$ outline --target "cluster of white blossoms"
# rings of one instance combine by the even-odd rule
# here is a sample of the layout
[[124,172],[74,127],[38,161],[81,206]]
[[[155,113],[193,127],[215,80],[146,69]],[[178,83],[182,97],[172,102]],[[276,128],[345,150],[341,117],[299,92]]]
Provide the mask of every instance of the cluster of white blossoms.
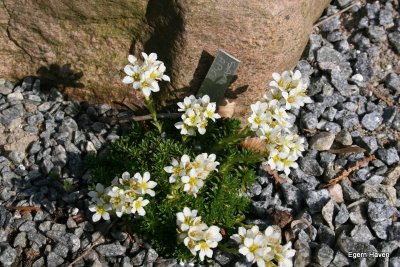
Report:
[[307,85],[302,80],[302,76],[300,71],[296,70],[294,73],[291,71],[285,71],[281,74],[277,73],[272,73],[273,81],[269,83],[270,90],[264,97],[267,101],[276,100],[287,110],[289,110],[293,107],[298,109],[306,103],[312,103],[311,98],[306,95]]
[[190,135],[194,136],[196,133],[196,129],[202,135],[206,132],[206,128],[208,123],[208,119],[215,120],[222,117],[216,112],[216,102],[210,102],[210,98],[207,94],[197,100],[195,96],[191,95],[191,96],[185,98],[183,102],[178,102],[179,109],[177,110],[185,113],[181,117],[182,121],[176,123],[175,126],[176,128],[181,130],[181,135]]
[[120,217],[124,214],[137,214],[143,217],[146,213],[144,208],[149,202],[149,200],[143,198],[146,194],[154,197],[155,193],[153,189],[157,184],[156,182],[150,180],[150,176],[149,172],[145,172],[142,177],[141,173],[137,173],[132,177],[128,172],[124,172],[121,178],[117,177],[112,181],[112,185],[105,188],[102,184],[98,183],[96,186],[96,191],[89,192],[88,194],[92,199],[93,204],[89,206],[89,210],[95,213],[92,218],[94,222],[98,221],[102,218],[105,220],[109,220],[110,216],[109,212],[115,212],[118,217]]
[[239,244],[239,253],[245,256],[247,261],[250,263],[257,263],[258,267],[272,266],[287,267],[293,266],[291,258],[295,255],[295,250],[291,249],[291,241],[285,245],[281,245],[281,234],[275,230],[271,225],[262,233],[257,226],[253,226],[252,228],[247,230],[240,226],[238,233],[230,237]]
[[251,105],[252,115],[247,119],[250,125],[250,129],[255,132],[257,136],[264,140],[266,145],[267,161],[272,170],[284,171],[287,176],[290,172],[290,168],[298,168],[296,161],[302,154],[301,153],[304,149],[304,139],[297,135],[292,133],[289,129],[292,125],[288,121],[288,115],[286,111],[292,108],[298,108],[302,106],[306,103],[312,103],[311,98],[306,95],[307,86],[301,81],[301,74],[299,71],[293,72],[286,71],[281,74],[273,73],[273,80],[270,84],[271,90],[264,97],[268,102],[257,102]]
[[152,53],[148,55],[146,53],[142,53],[143,61],[138,60],[135,56],[131,55],[128,56],[128,61],[131,63],[125,66],[124,71],[127,75],[123,78],[122,82],[126,84],[132,84],[133,89],[141,91],[145,96],[147,100],[151,94],[151,92],[158,92],[160,89],[158,83],[160,81],[170,81],[170,77],[164,74],[166,67],[162,61],[157,60],[157,53]]
[[191,210],[187,207],[185,207],[182,212],[176,213],[179,237],[190,251],[193,255],[197,256],[197,253],[199,253],[199,257],[202,262],[205,257],[212,258],[213,253],[212,249],[217,247],[219,242],[222,240],[222,236],[220,233],[220,228],[216,226],[208,226],[203,222],[201,221],[201,217],[197,215],[197,210]]
[[204,184],[204,181],[212,171],[218,171],[217,168],[220,162],[216,161],[216,154],[211,154],[204,153],[197,155],[194,161],[190,161],[190,157],[187,155],[182,155],[180,162],[174,158],[171,162],[172,166],[168,166],[163,169],[172,175],[168,178],[170,183],[175,183],[179,178],[183,185],[183,190],[190,195],[197,197],[197,194]]

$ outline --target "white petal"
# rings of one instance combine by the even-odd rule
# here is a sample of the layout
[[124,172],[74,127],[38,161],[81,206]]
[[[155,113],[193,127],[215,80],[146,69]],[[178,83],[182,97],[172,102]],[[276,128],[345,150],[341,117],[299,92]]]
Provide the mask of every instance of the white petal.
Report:
[[93,214],[92,218],[93,222],[96,222],[100,220],[101,219],[101,215],[97,213],[96,213],[94,214]]
[[149,87],[146,87],[142,88],[142,90],[143,94],[147,97],[149,97],[151,93],[151,89]]
[[124,72],[129,76],[133,76],[135,72],[134,71],[134,67],[131,65],[126,65],[124,68]]
[[131,55],[128,56],[128,60],[131,64],[135,64],[137,60],[137,58],[135,56]]
[[163,75],[162,78],[162,80],[170,82],[170,77],[166,75]]
[[130,84],[134,82],[134,79],[130,76],[125,76],[122,81],[124,84]]

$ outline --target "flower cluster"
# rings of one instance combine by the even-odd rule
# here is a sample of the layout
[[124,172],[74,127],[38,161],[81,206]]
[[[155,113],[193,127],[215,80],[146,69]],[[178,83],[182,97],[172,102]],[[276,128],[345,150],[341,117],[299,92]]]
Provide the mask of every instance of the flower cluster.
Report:
[[216,167],[220,164],[216,161],[216,154],[211,154],[203,153],[196,156],[195,160],[191,162],[189,155],[182,155],[180,162],[174,158],[171,162],[172,166],[168,166],[163,169],[172,175],[168,178],[170,183],[175,183],[179,177],[183,185],[183,190],[190,195],[197,197],[197,193],[204,184],[204,181],[212,171],[218,171]]
[[293,107],[298,109],[306,103],[310,103],[312,102],[311,98],[306,95],[307,85],[302,81],[302,77],[301,72],[297,70],[293,73],[292,71],[285,71],[281,74],[277,73],[272,73],[273,81],[269,83],[270,87],[270,92],[268,92],[264,97],[267,101],[276,100],[287,110],[289,110]]
[[304,139],[297,135],[290,132],[289,128],[292,126],[288,121],[288,115],[286,111],[292,108],[298,108],[313,101],[305,94],[307,88],[301,79],[301,74],[299,71],[293,72],[284,71],[281,75],[277,73],[272,74],[274,80],[270,84],[272,90],[263,97],[269,102],[257,102],[251,105],[252,115],[247,119],[250,125],[250,129],[260,138],[265,141],[265,148],[268,163],[273,170],[284,171],[287,176],[290,172],[290,168],[298,168],[296,161],[302,154],[301,153],[304,149]]
[[176,213],[179,237],[190,251],[193,255],[197,256],[198,251],[199,253],[199,257],[202,262],[205,257],[212,258],[213,253],[212,249],[218,246],[218,242],[222,240],[222,236],[220,233],[220,228],[216,226],[211,226],[209,227],[202,221],[200,216],[197,216],[197,210],[191,210],[187,207],[185,207],[182,212]]
[[160,81],[170,81],[170,78],[164,74],[166,68],[163,62],[157,60],[157,53],[152,53],[148,55],[146,53],[142,53],[143,61],[139,61],[135,56],[129,54],[128,61],[131,63],[125,66],[124,72],[128,75],[123,78],[122,82],[126,84],[132,84],[133,89],[141,91],[145,96],[147,100],[152,92],[158,92],[160,89],[158,83]]
[[137,214],[143,217],[147,212],[143,209],[150,201],[142,197],[147,194],[154,197],[155,193],[153,189],[157,184],[156,182],[150,180],[150,176],[149,172],[145,172],[142,177],[141,173],[136,173],[132,178],[128,172],[124,172],[121,178],[117,177],[112,181],[112,185],[106,188],[102,184],[98,183],[96,186],[96,190],[88,193],[88,194],[92,199],[93,204],[88,209],[94,213],[92,218],[94,222],[98,221],[102,218],[105,220],[109,220],[110,216],[109,212],[114,212],[119,218],[124,214]]
[[285,245],[281,245],[281,236],[279,232],[275,231],[273,227],[269,226],[264,233],[259,230],[258,226],[253,226],[252,228],[247,230],[240,226],[238,233],[230,237],[239,244],[239,253],[245,256],[247,261],[251,263],[257,263],[258,267],[272,266],[289,267],[293,266],[291,258],[295,255],[295,250],[291,249],[291,241]]
[[179,109],[177,110],[185,113],[181,117],[182,121],[175,124],[176,128],[181,130],[181,135],[190,135],[194,136],[196,133],[196,129],[202,135],[206,132],[206,128],[208,123],[208,119],[215,120],[222,117],[216,112],[216,102],[210,102],[210,99],[208,95],[205,95],[201,98],[196,99],[192,94],[191,96],[185,98],[183,102],[178,102]]

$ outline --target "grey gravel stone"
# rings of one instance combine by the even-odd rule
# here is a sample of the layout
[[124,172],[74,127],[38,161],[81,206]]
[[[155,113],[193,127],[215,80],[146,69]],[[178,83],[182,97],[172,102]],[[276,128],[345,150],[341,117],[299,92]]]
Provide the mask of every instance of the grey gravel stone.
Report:
[[0,94],[4,95],[8,95],[8,94],[12,93],[12,89],[9,88],[3,85],[0,85]]
[[375,239],[367,225],[363,224],[361,225],[355,225],[350,234],[354,241],[359,242],[365,243],[369,243],[370,241]]
[[23,99],[23,95],[19,92],[13,92],[15,93],[11,93],[7,95],[7,101],[9,102],[13,102],[22,101]]
[[393,12],[391,10],[387,9],[381,9],[379,13],[379,21],[380,25],[384,26],[385,28],[392,27],[394,24],[393,16]]
[[314,258],[315,256],[315,261],[322,267],[326,267],[330,264],[334,257],[334,251],[328,246],[324,244],[322,244],[322,245],[318,247],[315,253]]
[[66,258],[68,255],[69,250],[68,247],[61,243],[57,243],[54,248],[53,251],[54,253],[63,258]]
[[10,152],[8,156],[11,161],[16,165],[20,164],[24,159],[25,157],[25,153],[17,151],[14,151]]
[[389,227],[392,223],[393,222],[389,219],[386,220],[378,222],[371,221],[370,224],[372,229],[377,237],[384,240],[387,239],[387,232],[389,228]]
[[309,143],[309,144],[311,148],[316,150],[321,151],[329,150],[331,147],[335,138],[335,135],[331,133],[327,132],[320,132],[312,137]]
[[342,203],[340,206],[339,210],[335,218],[335,222],[337,225],[340,224],[344,224],[349,218],[349,213],[345,204]]
[[393,215],[396,210],[396,208],[395,208],[390,205],[386,203],[375,203],[371,201],[368,204],[368,216],[372,221],[376,222],[380,222],[388,219],[389,217]]
[[284,197],[288,205],[294,206],[295,207],[299,207],[301,204],[302,199],[302,195],[300,191],[297,187],[287,183],[285,183],[281,185],[283,187],[281,187],[283,194]]
[[380,126],[383,120],[382,115],[377,112],[372,112],[365,115],[364,116],[361,121],[362,126],[367,129],[371,131],[373,131]]
[[323,174],[323,168],[321,167],[316,159],[308,157],[303,157],[305,158],[301,158],[299,161],[300,168],[304,171],[304,173],[315,176],[319,176]]
[[14,262],[16,258],[17,254],[17,251],[13,248],[7,244],[5,248],[1,248],[0,257],[0,263],[1,263],[5,266],[11,266]]
[[394,92],[400,92],[400,78],[397,74],[393,73],[389,73],[385,78],[385,84],[388,88]]
[[36,261],[33,262],[32,267],[41,267],[45,266],[45,261],[43,257],[38,258]]
[[152,263],[156,261],[158,257],[158,253],[153,249],[151,247],[147,252],[146,258],[146,262],[148,263]]
[[389,34],[388,35],[389,43],[391,44],[394,50],[397,54],[400,54],[400,32],[393,32]]
[[105,245],[100,245],[95,248],[97,252],[101,255],[108,257],[112,257],[124,255],[126,248],[123,246],[115,244],[107,244]]
[[387,149],[380,148],[382,149],[378,149],[378,155],[379,159],[380,159],[386,163],[386,164],[391,165],[400,161],[399,155],[398,154],[396,148],[392,147]]
[[52,152],[52,162],[57,166],[63,167],[66,165],[67,161],[67,154],[65,148],[61,145],[59,145],[55,147]]
[[26,232],[21,232],[15,237],[13,245],[14,248],[18,246],[22,247],[23,248],[27,247],[26,246],[27,240],[26,236]]
[[382,42],[386,40],[387,36],[386,37],[386,32],[384,28],[380,26],[375,26],[373,25],[368,28],[368,34],[372,42]]
[[390,228],[389,228],[388,232],[388,236],[389,240],[400,240],[400,222],[394,222]]
[[319,212],[323,209],[322,208],[329,199],[329,192],[325,189],[324,189],[317,191],[313,191],[307,192],[305,199],[306,202],[309,208],[309,212],[312,214]]
[[54,252],[50,252],[47,257],[47,266],[50,267],[57,267],[64,263],[64,259],[55,253]]
[[141,251],[132,258],[131,263],[135,266],[142,266],[143,263],[146,256],[146,251],[143,250]]

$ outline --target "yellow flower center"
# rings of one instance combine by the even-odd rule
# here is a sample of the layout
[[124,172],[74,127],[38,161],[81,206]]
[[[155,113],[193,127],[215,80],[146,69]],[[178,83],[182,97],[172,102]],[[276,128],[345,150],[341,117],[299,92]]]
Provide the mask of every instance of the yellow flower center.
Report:
[[154,72],[150,74],[150,78],[154,80],[158,77],[157,76]]
[[105,210],[103,206],[98,206],[97,209],[97,213],[102,214],[106,213],[105,212]]
[[173,173],[175,175],[179,175],[181,170],[179,169],[181,168],[174,168]]
[[200,242],[200,248],[201,250],[205,250],[208,249],[208,246],[206,242]]
[[136,81],[140,81],[140,76],[138,73],[133,75],[133,79]]
[[259,247],[255,244],[253,244],[249,247],[249,251],[252,253],[255,252],[258,248]]
[[143,81],[145,82],[142,82],[142,86],[144,87],[148,87],[150,85],[147,81]]
[[189,183],[191,186],[195,186],[197,182],[197,178],[195,177],[190,177],[189,182]]
[[254,121],[256,124],[260,124],[261,123],[261,119],[258,117],[257,116],[254,120]]
[[141,201],[136,201],[135,205],[136,209],[139,209],[141,206]]
[[295,102],[295,98],[293,96],[289,96],[287,100],[287,102],[291,103]]
[[281,79],[278,83],[279,88],[280,87],[284,87],[284,81]]
[[141,182],[139,186],[142,190],[144,190],[148,189],[148,184],[145,182]]

